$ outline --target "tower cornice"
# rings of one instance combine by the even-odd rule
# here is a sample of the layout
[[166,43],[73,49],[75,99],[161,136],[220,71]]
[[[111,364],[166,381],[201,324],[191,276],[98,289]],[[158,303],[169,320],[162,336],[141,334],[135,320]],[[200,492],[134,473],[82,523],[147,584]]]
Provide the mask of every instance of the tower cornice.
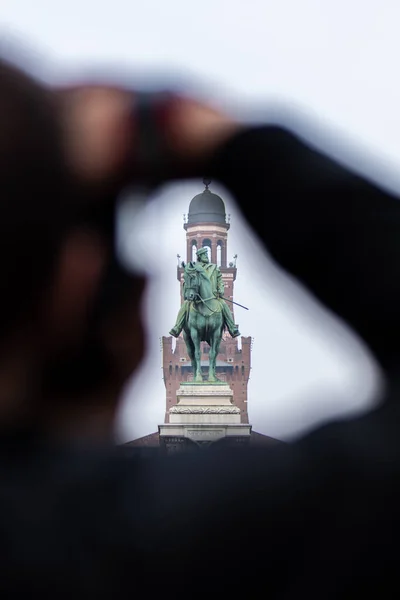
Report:
[[230,223],[220,223],[216,224],[216,223],[209,222],[190,224],[186,222],[183,226],[187,233],[191,233],[199,231],[214,231],[227,232],[230,228]]

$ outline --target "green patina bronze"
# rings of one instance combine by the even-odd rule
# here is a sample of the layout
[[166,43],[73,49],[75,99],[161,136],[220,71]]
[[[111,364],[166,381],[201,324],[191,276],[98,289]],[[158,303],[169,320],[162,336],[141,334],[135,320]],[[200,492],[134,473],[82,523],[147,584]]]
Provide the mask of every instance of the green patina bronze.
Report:
[[183,291],[184,301],[178,314],[176,324],[170,332],[174,337],[178,337],[182,330],[189,357],[192,363],[194,383],[203,383],[201,367],[201,350],[200,345],[202,341],[206,342],[210,345],[209,356],[209,368],[207,382],[214,383],[221,381],[216,377],[216,361],[223,333],[226,327],[232,337],[238,337],[240,333],[233,320],[231,311],[223,298],[224,292],[224,286],[221,272],[218,266],[209,262],[207,248],[200,248],[197,253],[197,261],[184,265],[184,278]]

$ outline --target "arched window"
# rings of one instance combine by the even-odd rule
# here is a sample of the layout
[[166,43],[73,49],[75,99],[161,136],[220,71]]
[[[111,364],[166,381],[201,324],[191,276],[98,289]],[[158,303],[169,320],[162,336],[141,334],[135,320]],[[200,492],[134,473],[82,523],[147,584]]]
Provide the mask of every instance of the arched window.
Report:
[[195,262],[197,259],[197,254],[196,256],[197,248],[197,241],[195,240],[192,241],[191,252],[191,261]]
[[169,368],[169,374],[172,375],[172,365],[170,365]]
[[220,239],[217,243],[217,261],[216,261],[218,266],[222,266],[222,253],[223,243]]
[[208,256],[209,261],[211,262],[211,240],[209,239],[203,239],[202,246],[206,248],[207,248]]

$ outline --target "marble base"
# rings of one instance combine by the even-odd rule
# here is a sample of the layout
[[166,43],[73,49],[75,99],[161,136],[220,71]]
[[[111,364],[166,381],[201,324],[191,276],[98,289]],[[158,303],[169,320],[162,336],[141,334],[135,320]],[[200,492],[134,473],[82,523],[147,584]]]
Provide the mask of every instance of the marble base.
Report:
[[233,404],[233,393],[229,385],[225,383],[209,384],[194,384],[186,383],[181,385],[177,392],[177,404],[169,409],[169,422],[159,426],[159,434],[161,439],[188,439],[199,444],[214,442],[222,438],[250,438],[251,425],[241,423],[240,409]]
[[174,424],[168,423],[159,426],[159,433],[160,437],[187,438],[195,442],[201,442],[205,441],[212,442],[224,438],[250,437],[251,431],[251,425],[245,424]]
[[215,385],[209,384],[203,385],[199,384],[189,385],[187,384],[180,387],[177,392],[177,404],[170,409],[169,414],[169,424],[240,424],[240,409],[233,405],[233,392],[228,384],[222,384]]

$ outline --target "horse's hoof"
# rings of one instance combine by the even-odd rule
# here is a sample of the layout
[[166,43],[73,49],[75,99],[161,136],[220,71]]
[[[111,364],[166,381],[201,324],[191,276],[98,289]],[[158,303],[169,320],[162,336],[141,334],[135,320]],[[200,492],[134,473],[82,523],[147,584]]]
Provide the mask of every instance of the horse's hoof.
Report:
[[199,375],[195,377],[195,383],[202,383],[203,381],[203,379],[201,375]]

